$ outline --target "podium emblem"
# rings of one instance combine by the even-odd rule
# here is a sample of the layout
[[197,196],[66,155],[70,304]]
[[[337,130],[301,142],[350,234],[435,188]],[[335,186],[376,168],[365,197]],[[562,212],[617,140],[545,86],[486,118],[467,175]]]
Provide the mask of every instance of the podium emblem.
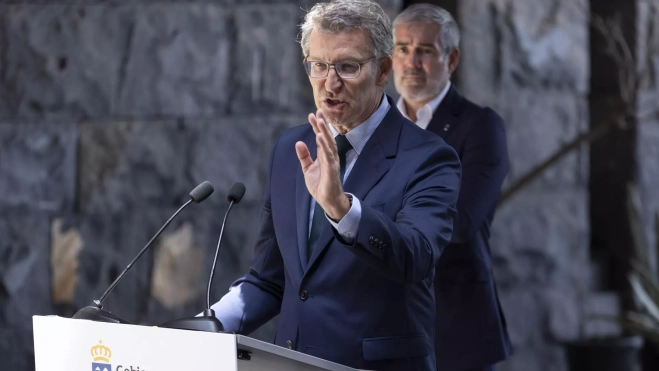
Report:
[[92,365],[92,371],[111,371],[112,367],[110,363],[110,359],[112,355],[110,348],[102,344],[102,340],[99,340],[99,344],[91,347]]
[[111,371],[111,366],[110,364],[98,363],[92,363],[92,371]]

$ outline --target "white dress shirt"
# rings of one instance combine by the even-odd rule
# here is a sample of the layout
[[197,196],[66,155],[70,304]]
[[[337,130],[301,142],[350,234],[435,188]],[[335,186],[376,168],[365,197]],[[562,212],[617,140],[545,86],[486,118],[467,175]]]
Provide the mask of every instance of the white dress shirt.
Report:
[[[415,123],[421,128],[425,130],[428,126],[430,122],[435,111],[442,101],[448,92],[451,85],[451,81],[448,81],[445,88],[442,91],[442,92],[418,110],[416,114],[417,119]],[[397,107],[403,116],[412,121],[408,116],[406,107],[403,99],[401,95],[397,103]]]
[[[386,115],[390,107],[389,103],[385,95],[381,103],[377,110],[365,121],[348,132],[346,136],[353,148],[346,153],[346,167],[344,175],[343,184],[346,181],[358,157],[373,133],[380,124]],[[361,216],[361,205],[359,200],[354,195],[350,194],[353,198],[351,207],[348,213],[337,223],[333,221],[325,214],[326,218],[347,243],[352,243],[357,232]],[[316,203],[312,197],[310,209],[309,224],[309,231],[311,231],[314,210]],[[330,123],[329,127],[334,137],[340,134]]]

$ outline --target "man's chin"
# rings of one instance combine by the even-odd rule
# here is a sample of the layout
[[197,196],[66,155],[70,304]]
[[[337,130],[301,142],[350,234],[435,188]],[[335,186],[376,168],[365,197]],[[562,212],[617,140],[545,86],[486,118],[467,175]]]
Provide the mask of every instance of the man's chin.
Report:
[[401,94],[406,101],[423,101],[433,97],[433,96],[437,94],[434,94],[426,89],[421,90],[411,89],[405,89]]
[[402,84],[396,84],[396,88],[399,93],[408,100],[413,99],[410,97],[414,97],[424,95],[425,91],[428,90],[425,85],[420,85],[422,84],[417,85],[413,84],[406,83]]
[[326,117],[328,122],[334,125],[342,125],[346,116],[344,114],[328,111],[324,111],[324,113]]
[[421,89],[426,86],[427,86],[427,81],[424,79],[404,79],[402,83],[405,87],[416,88]]

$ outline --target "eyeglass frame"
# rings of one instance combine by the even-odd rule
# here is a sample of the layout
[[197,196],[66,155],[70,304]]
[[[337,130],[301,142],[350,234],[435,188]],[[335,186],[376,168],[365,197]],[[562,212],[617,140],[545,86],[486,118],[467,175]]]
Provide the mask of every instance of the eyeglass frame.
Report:
[[[374,56],[369,59],[361,62],[339,62],[333,63],[318,61],[310,61],[304,58],[303,63],[305,71],[309,77],[314,78],[321,79],[326,78],[329,74],[330,69],[333,68],[337,74],[341,79],[354,79],[358,78],[361,74],[361,67],[365,64],[377,59],[379,59]],[[348,77],[348,78],[341,76],[341,75],[336,68],[336,64],[351,64],[353,63],[358,64],[359,68],[358,74],[354,77]],[[310,70],[311,69],[307,70],[306,63],[322,63],[328,66],[326,73],[326,75],[321,77],[317,77],[311,76]]]

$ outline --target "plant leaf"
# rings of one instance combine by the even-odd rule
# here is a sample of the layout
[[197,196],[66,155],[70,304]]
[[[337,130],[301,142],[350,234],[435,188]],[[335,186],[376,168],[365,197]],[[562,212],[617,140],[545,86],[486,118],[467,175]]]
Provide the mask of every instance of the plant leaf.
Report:
[[629,219],[629,225],[632,237],[636,257],[645,264],[649,266],[649,247],[642,217],[642,211],[640,197],[637,187],[632,183],[627,184],[627,208]]
[[651,316],[654,320],[659,322],[659,308],[658,304],[654,302],[648,293],[643,286],[639,278],[636,274],[630,274],[629,277],[630,284],[635,297],[639,302],[647,314]]
[[617,316],[609,315],[597,315],[593,317],[596,318],[615,322],[624,329],[637,334],[659,345],[659,323],[654,322],[648,317],[634,312],[630,312],[625,314]]
[[642,336],[646,339],[654,343],[659,345],[659,327],[650,325],[642,320],[633,316],[624,316],[626,317],[621,317],[618,323],[624,328],[628,330],[636,333]]
[[659,305],[659,283],[653,275],[651,268],[642,263],[635,259],[632,259],[630,263],[638,276],[646,291],[652,300],[655,304]]

